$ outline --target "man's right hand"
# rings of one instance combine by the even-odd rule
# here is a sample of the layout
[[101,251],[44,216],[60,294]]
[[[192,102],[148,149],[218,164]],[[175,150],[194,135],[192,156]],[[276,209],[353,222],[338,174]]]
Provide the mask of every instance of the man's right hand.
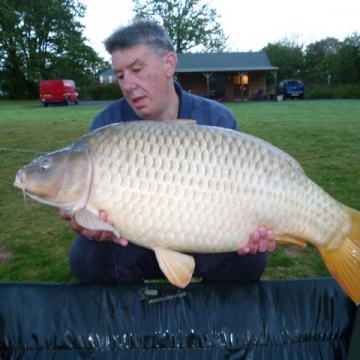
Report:
[[[117,244],[124,246],[128,245],[128,240],[121,237],[119,238],[109,231],[93,230],[86,229],[79,225],[75,219],[75,217],[71,217],[64,211],[60,211],[60,216],[65,220],[69,221],[72,228],[75,232],[91,240],[102,242],[103,241],[111,241]],[[115,224],[110,220],[109,220],[106,211],[99,211],[99,218],[103,221],[111,225]]]
[[253,255],[259,252],[271,252],[275,251],[276,247],[275,236],[274,232],[270,229],[268,229],[264,226],[259,226],[258,228],[251,232],[249,242],[247,245],[239,249],[237,252],[240,255],[244,255],[249,254]]

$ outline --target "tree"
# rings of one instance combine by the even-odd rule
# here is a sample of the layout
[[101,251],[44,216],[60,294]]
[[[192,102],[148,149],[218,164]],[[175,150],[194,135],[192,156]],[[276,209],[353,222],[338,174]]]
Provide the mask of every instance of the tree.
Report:
[[41,79],[58,78],[69,78],[74,80],[78,85],[83,86],[90,83],[98,69],[103,68],[103,61],[92,48],[85,44],[87,39],[82,36],[83,26],[77,19],[84,17],[85,6],[76,0],[0,0],[0,65],[0,89],[11,98],[17,98],[38,97],[38,84]]
[[335,55],[333,70],[334,76],[333,75],[334,83],[341,84],[360,84],[360,34],[355,32],[344,39]]
[[335,62],[335,57],[341,45],[341,44],[337,39],[332,37],[327,38],[310,44],[306,47],[305,56],[306,82],[308,85],[313,84],[325,84],[329,82],[328,77],[334,75],[333,70]]
[[278,74],[278,78],[279,80],[295,78],[301,78],[304,72],[304,56],[302,50],[302,46],[297,43],[295,39],[290,40],[286,38],[279,42],[271,44],[270,43],[265,47],[261,50],[265,51],[272,65],[279,67]]
[[133,0],[134,5],[133,9],[137,16],[147,19],[151,19],[159,22],[166,30],[173,41],[177,53],[183,53],[190,52],[190,50],[212,52],[220,52],[225,50],[228,37],[225,36],[220,24],[218,21],[220,17],[217,13],[215,9],[210,8],[208,4],[201,4],[201,0]]

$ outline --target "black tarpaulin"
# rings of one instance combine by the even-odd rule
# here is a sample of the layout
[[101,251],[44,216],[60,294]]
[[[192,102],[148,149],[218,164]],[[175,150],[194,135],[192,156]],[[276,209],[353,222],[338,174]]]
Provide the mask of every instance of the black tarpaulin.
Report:
[[356,311],[356,307],[332,278],[321,279],[281,281],[270,281],[236,284],[190,284],[186,289],[178,289],[168,284],[106,285],[13,283],[0,283],[0,359],[127,359],[141,360],[166,359],[250,359],[333,360],[346,359]]

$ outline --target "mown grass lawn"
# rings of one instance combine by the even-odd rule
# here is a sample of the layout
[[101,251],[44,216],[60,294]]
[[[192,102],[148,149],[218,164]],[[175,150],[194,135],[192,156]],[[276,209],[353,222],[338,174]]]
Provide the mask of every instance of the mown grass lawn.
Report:
[[[75,235],[66,222],[61,219],[57,210],[28,200],[25,206],[22,193],[12,185],[18,169],[25,165],[42,152],[46,152],[64,147],[72,143],[81,135],[86,133],[91,120],[104,106],[64,106],[43,108],[36,102],[0,102],[0,232],[0,281],[38,281],[61,282],[75,281],[68,266],[68,250]],[[301,163],[309,177],[344,204],[360,210],[360,100],[344,101],[300,101],[232,103],[226,104],[233,112],[238,120],[241,130],[264,139],[281,148],[293,156]],[[328,276],[329,275],[316,249],[310,246],[304,249],[300,249],[290,246],[279,246],[277,251],[271,255],[264,279],[277,279]]]

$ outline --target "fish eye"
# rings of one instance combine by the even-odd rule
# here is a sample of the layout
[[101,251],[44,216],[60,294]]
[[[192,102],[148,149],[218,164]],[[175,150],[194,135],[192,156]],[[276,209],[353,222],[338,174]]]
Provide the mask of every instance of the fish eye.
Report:
[[50,161],[48,159],[44,159],[40,162],[40,166],[42,170],[47,170],[50,166]]

